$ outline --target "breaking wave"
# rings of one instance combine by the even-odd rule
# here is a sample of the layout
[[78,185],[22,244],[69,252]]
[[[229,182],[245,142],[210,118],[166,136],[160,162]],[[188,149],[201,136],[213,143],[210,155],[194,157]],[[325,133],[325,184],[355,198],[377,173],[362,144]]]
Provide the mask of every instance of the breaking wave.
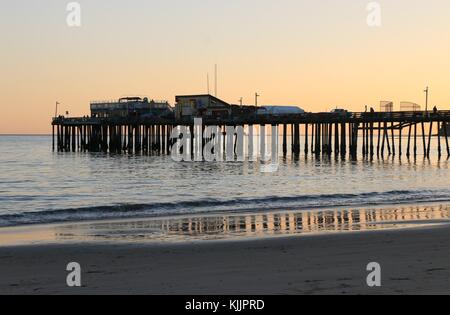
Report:
[[262,198],[241,198],[229,200],[203,199],[192,201],[171,202],[165,203],[121,204],[113,205],[30,212],[0,215],[0,227],[35,224],[45,224],[110,219],[116,219],[137,218],[216,213],[221,212],[229,213],[250,212],[273,210],[310,210],[335,207],[359,207],[385,205],[450,202],[450,190],[395,190],[386,192],[372,192],[356,194],[328,194],[293,196],[270,196]]

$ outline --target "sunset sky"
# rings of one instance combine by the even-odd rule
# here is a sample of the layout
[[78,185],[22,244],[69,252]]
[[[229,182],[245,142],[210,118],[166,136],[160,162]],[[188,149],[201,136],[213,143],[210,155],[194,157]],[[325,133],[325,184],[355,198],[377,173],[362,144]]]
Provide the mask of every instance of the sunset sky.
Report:
[[145,95],[157,99],[167,99],[172,105],[176,94],[206,93],[206,73],[213,77],[215,63],[219,68],[219,97],[236,104],[241,96],[246,104],[253,104],[255,91],[261,93],[260,104],[297,105],[308,111],[328,111],[337,106],[361,112],[366,104],[378,108],[379,100],[393,100],[397,105],[401,101],[424,103],[424,88],[429,84],[431,91],[431,106],[437,105],[440,109],[450,109],[450,0],[381,0],[382,26],[370,28],[367,23],[367,0],[112,0],[78,1],[81,5],[82,27],[68,27],[66,5],[71,1],[53,0],[0,0],[0,133],[49,133],[56,100],[61,103],[60,113],[69,110],[71,117],[89,114],[89,101],[100,99],[112,99],[127,95]]

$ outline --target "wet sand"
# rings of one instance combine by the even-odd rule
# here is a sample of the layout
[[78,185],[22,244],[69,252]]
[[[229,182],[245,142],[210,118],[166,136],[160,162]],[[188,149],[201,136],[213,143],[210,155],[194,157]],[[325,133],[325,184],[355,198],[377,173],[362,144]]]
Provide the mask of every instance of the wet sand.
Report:
[[[419,228],[315,235],[267,238],[256,240],[236,240],[169,243],[150,243],[132,244],[91,243],[1,247],[0,252],[0,294],[7,294],[187,294],[437,294],[450,294],[450,226],[446,224],[436,225],[425,225]],[[80,262],[82,269],[82,288],[68,288],[66,284],[66,265],[71,261]],[[368,262],[379,262],[382,267],[382,288],[369,288],[366,284]]]
[[166,243],[219,240],[244,240],[291,236],[315,235],[329,233],[365,232],[370,231],[411,228],[425,224],[444,223],[450,223],[450,204],[436,204],[382,206],[367,208],[345,208],[306,210],[277,210],[224,213],[194,214],[182,216],[143,218],[136,218],[117,220],[106,220],[40,225],[23,226],[8,228],[0,228],[0,246],[81,243],[138,243],[159,242]]

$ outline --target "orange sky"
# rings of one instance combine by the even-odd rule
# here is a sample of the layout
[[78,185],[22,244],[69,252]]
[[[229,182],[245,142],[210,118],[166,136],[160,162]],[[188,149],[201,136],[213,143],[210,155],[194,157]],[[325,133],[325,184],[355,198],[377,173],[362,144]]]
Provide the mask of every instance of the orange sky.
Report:
[[127,95],[146,95],[151,98],[168,99],[172,105],[176,94],[206,93],[206,72],[213,78],[214,64],[219,64],[219,97],[234,104],[243,96],[245,103],[253,104],[256,90],[261,94],[260,104],[283,105],[297,105],[308,111],[328,111],[336,106],[363,111],[366,104],[378,108],[379,100],[393,100],[398,108],[400,101],[424,102],[423,88],[431,86],[431,106],[437,105],[442,109],[450,109],[448,85],[450,69],[450,23],[448,18],[450,0],[434,0],[431,7],[427,1],[413,0],[381,1],[382,26],[368,27],[366,5],[371,1],[355,0],[246,0],[213,1],[193,0],[118,1],[114,0],[79,1],[82,9],[82,27],[74,28],[67,27],[65,2],[53,0],[4,0],[0,5],[1,48],[0,53],[0,133],[49,133],[56,100],[62,104],[60,112],[69,111],[72,116],[88,115],[90,100],[118,98]]

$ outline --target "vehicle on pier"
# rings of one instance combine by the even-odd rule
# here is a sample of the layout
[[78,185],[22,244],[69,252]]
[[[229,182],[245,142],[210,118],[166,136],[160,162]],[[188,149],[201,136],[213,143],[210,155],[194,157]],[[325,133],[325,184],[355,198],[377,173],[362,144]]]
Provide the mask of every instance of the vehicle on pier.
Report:
[[340,117],[350,117],[351,115],[351,114],[348,110],[340,108],[336,108],[332,110],[331,109],[331,113],[339,116]]
[[349,112],[348,111],[344,109],[340,108],[336,108],[332,110],[331,113],[345,114]]
[[299,107],[295,106],[263,106],[259,108],[258,109],[256,115],[260,117],[262,116],[283,117],[281,116],[298,115],[303,114],[306,112],[304,110]]

